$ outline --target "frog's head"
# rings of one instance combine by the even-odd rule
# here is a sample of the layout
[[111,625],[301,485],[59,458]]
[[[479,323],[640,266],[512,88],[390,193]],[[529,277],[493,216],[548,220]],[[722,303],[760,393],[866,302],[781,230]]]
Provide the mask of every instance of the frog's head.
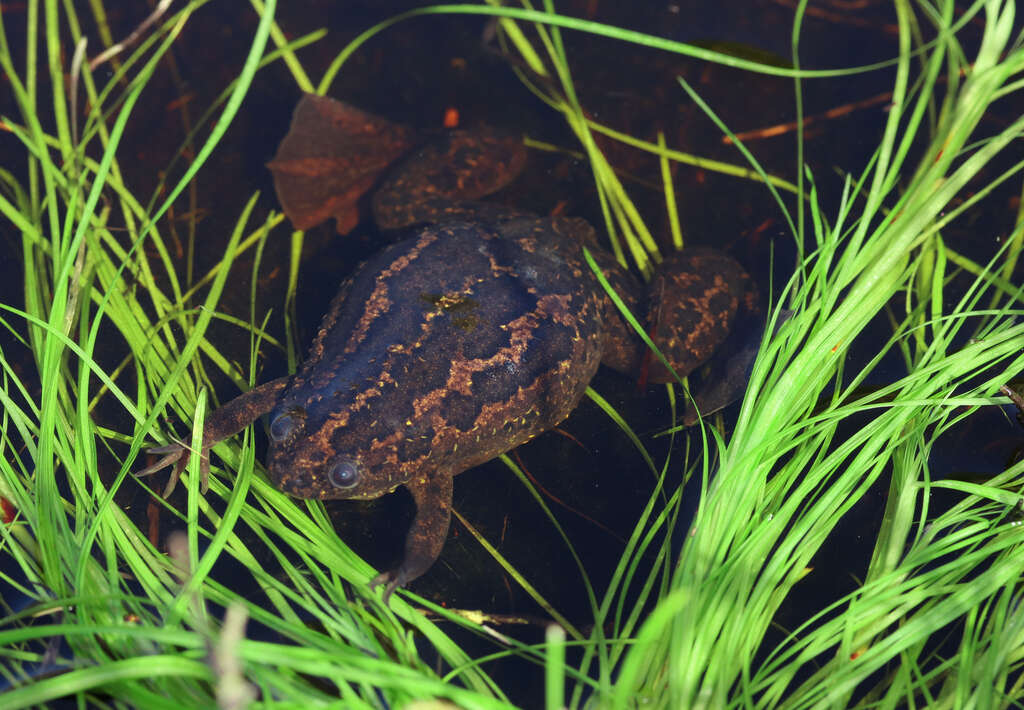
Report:
[[270,446],[267,459],[268,473],[272,483],[288,494],[301,498],[332,499],[374,499],[392,491],[409,479],[392,442],[375,438],[372,433],[349,425],[346,417],[316,415],[316,407],[284,402],[271,412],[269,424]]

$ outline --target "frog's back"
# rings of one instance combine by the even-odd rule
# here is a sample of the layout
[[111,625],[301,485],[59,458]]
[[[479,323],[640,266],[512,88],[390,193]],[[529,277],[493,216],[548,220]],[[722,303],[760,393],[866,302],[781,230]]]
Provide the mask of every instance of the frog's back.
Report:
[[[444,469],[456,473],[493,458],[559,423],[574,408],[599,364],[602,349],[603,303],[591,272],[582,261],[579,246],[535,221],[509,231],[511,239],[484,224],[456,222],[423,229],[414,237],[390,246],[363,265],[326,315],[309,357],[282,398],[278,411],[302,411],[303,432],[271,451],[271,467],[286,490],[310,497],[374,497],[426,471]],[[365,473],[366,490],[333,492],[324,473],[339,458],[356,462]]]

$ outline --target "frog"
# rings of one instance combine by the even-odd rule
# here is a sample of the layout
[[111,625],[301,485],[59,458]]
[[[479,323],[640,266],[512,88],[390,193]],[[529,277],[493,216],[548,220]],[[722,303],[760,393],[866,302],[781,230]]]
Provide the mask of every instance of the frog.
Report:
[[[374,220],[382,233],[399,233],[344,280],[322,320],[306,358],[295,373],[259,385],[211,412],[205,423],[199,469],[206,481],[211,447],[268,415],[267,476],[279,489],[297,498],[368,500],[406,487],[416,506],[399,562],[372,579],[370,587],[383,587],[383,602],[427,571],[439,557],[449,531],[454,478],[558,426],[578,405],[600,364],[634,375],[644,366],[644,345],[599,281],[598,270],[632,314],[647,313],[647,327],[669,366],[656,359],[645,369],[649,383],[668,382],[685,376],[711,356],[750,294],[751,281],[737,261],[715,250],[691,248],[666,256],[647,289],[598,244],[594,228],[583,218],[537,215],[480,200],[519,175],[527,158],[520,137],[458,129],[419,146],[413,130],[330,98],[307,93],[297,104],[289,131],[269,165],[283,210],[296,228],[305,230],[333,217],[340,233],[353,227],[361,200],[370,193]],[[190,458],[183,444],[148,449],[164,456],[141,474],[172,467],[176,477]]]

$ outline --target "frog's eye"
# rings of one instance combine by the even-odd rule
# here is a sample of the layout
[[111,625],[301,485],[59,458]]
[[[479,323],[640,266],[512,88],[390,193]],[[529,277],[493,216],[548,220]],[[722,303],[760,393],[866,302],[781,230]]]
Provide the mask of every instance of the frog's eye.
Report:
[[359,484],[360,474],[356,463],[350,460],[343,460],[334,464],[328,472],[328,479],[334,487],[345,490],[350,489]]
[[279,443],[284,441],[291,437],[297,430],[303,420],[303,416],[304,412],[297,408],[286,411],[274,418],[270,425],[269,432],[270,436],[274,442]]

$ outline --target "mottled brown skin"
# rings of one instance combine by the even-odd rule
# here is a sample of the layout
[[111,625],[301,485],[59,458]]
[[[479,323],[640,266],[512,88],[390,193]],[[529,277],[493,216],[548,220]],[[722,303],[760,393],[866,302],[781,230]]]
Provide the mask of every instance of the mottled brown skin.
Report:
[[[386,183],[374,206],[379,221],[390,228],[433,221],[373,256],[346,281],[323,320],[308,357],[296,374],[261,386],[215,411],[207,421],[203,451],[270,411],[269,478],[284,491],[302,498],[374,499],[404,485],[415,499],[417,512],[407,536],[403,561],[371,582],[385,585],[385,596],[425,572],[438,557],[449,527],[453,477],[521,444],[558,424],[576,407],[600,362],[634,374],[641,360],[640,340],[618,314],[583,257],[587,245],[608,279],[636,314],[647,306],[639,284],[596,247],[592,228],[583,220],[563,217],[541,218],[478,203],[452,202],[464,187],[474,196],[500,186],[499,173],[521,168],[520,157],[492,159],[476,152],[463,134],[438,148],[424,149]],[[709,250],[692,250],[672,258],[671,271],[654,283],[655,306],[648,327],[680,377],[705,360],[727,331],[741,296],[742,269],[729,258]],[[279,154],[272,165],[279,191],[288,178],[275,165],[291,163],[291,156]],[[310,109],[299,104],[290,135],[307,132],[299,123]],[[672,374],[662,367],[650,369],[649,381],[670,381]],[[167,457],[151,470],[181,456],[181,448],[163,447]],[[454,156],[457,169],[438,164],[438,155]],[[483,180],[460,177],[465,169],[485,173]],[[296,224],[307,224],[310,216],[288,213]],[[314,115],[334,114],[336,109],[318,109]],[[303,103],[331,100],[307,97]]]
[[[400,169],[389,174],[375,190],[373,196],[373,217],[380,229],[391,230],[422,223],[437,223],[440,219],[479,218],[484,205],[471,202],[497,191],[521,173],[526,163],[526,153],[521,139],[483,130],[474,131],[456,130],[427,144],[404,162]],[[509,209],[494,205],[494,216],[510,217]]]

